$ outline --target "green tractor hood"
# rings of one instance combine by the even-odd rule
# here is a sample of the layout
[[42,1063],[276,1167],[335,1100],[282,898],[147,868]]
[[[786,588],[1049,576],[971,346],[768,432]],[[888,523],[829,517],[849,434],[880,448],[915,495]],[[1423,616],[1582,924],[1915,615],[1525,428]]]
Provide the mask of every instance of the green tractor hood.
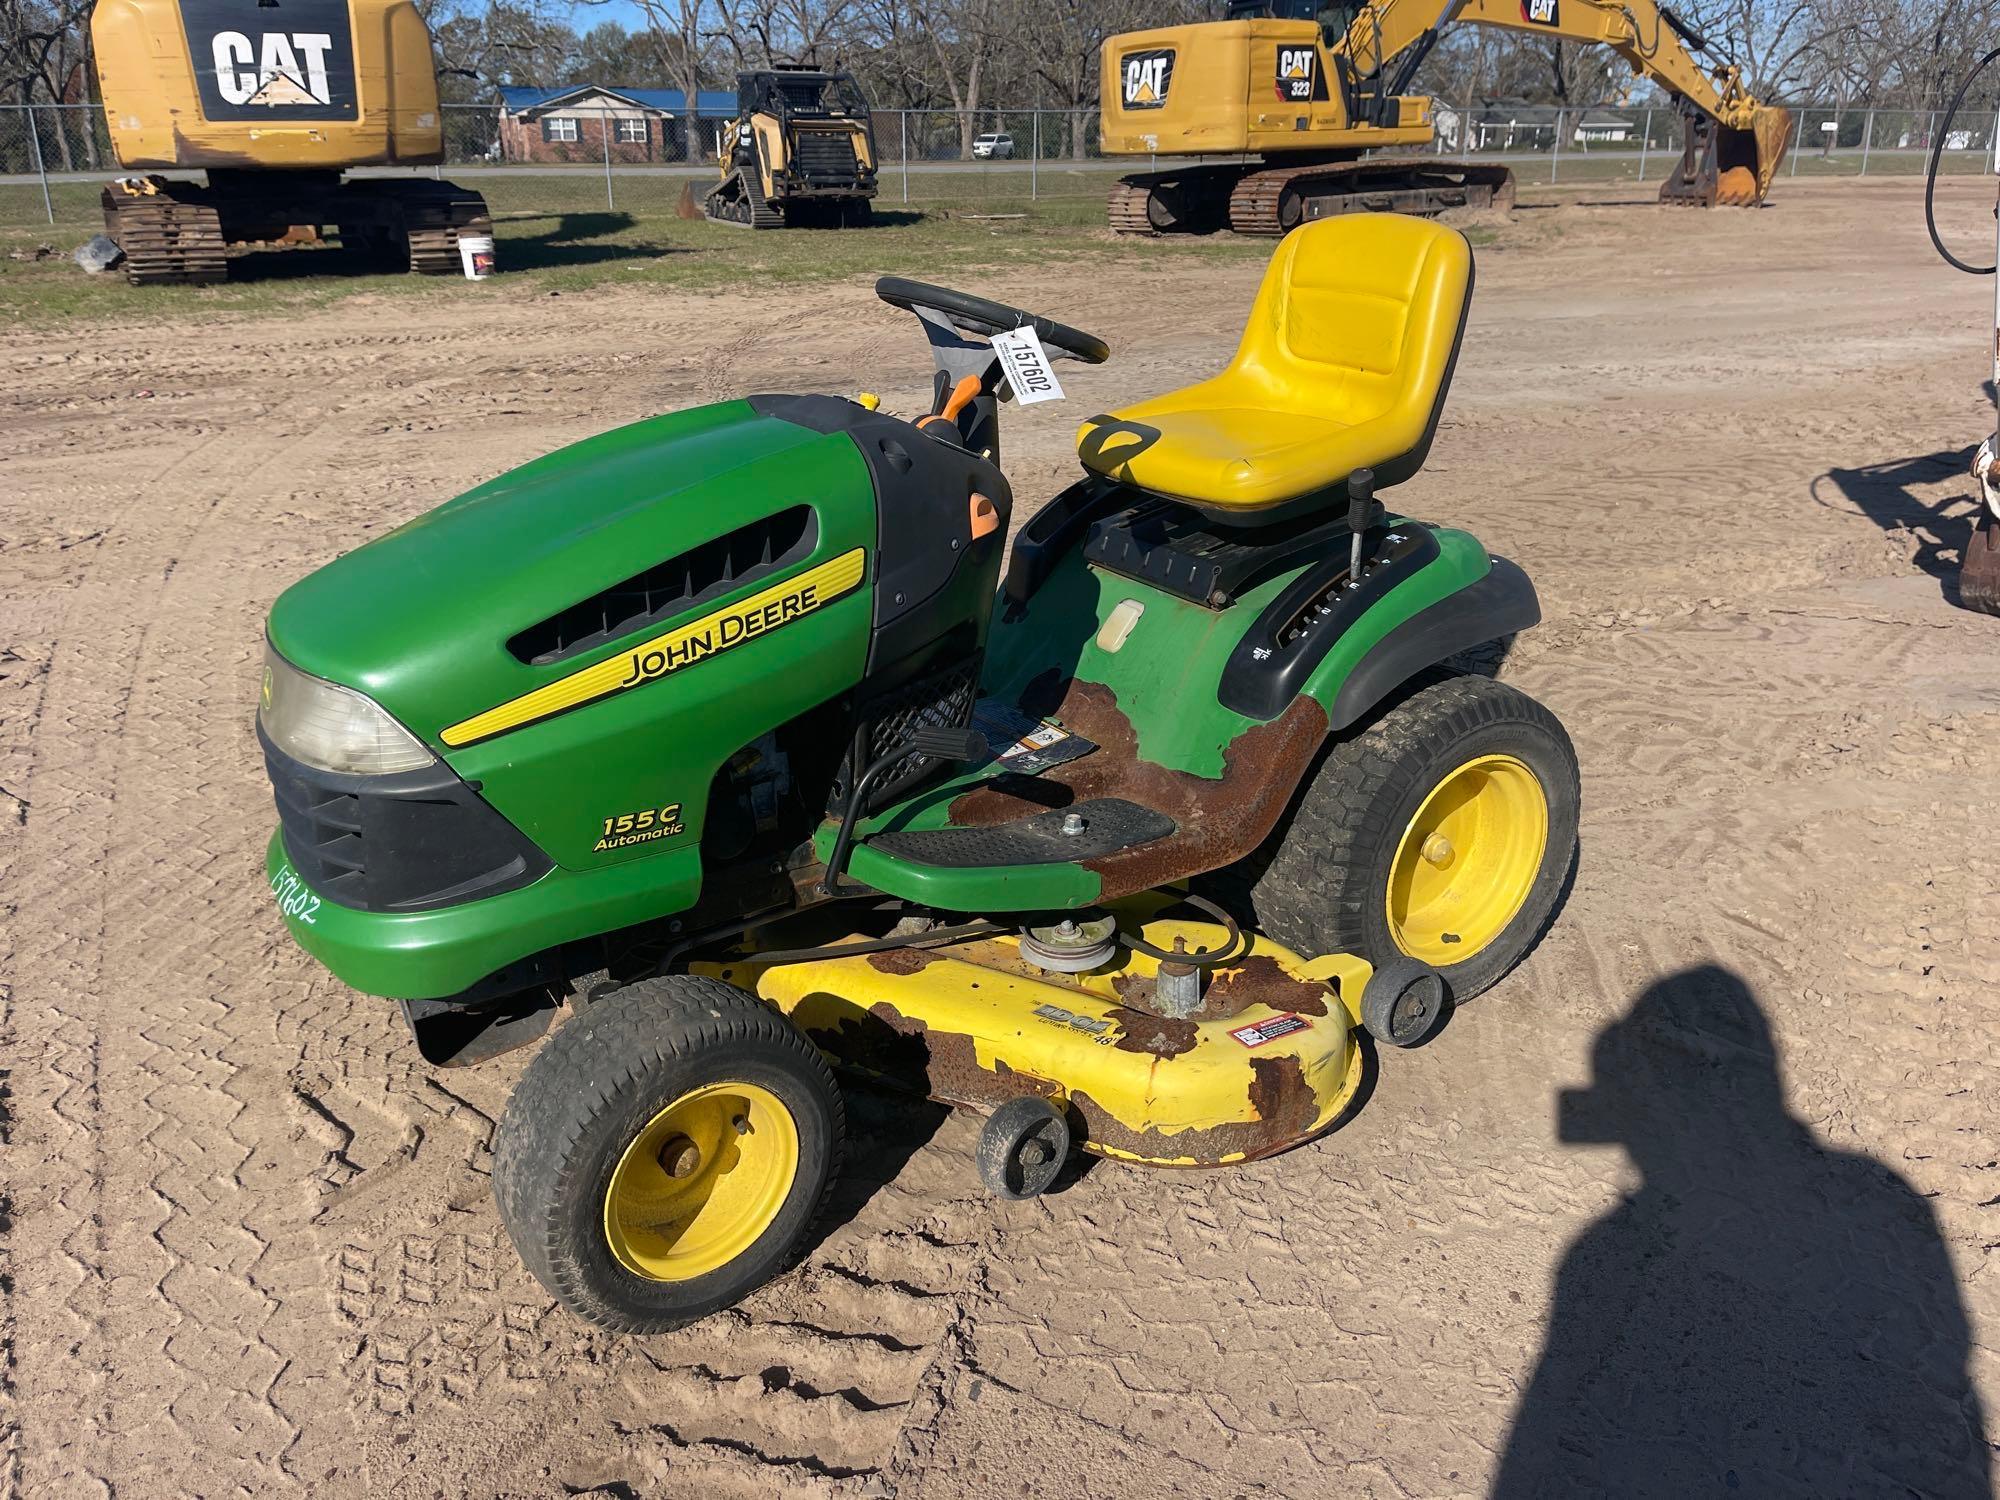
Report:
[[441,729],[616,652],[613,639],[540,667],[509,648],[518,634],[693,548],[790,505],[813,504],[817,514],[815,559],[869,519],[866,469],[850,441],[756,413],[746,401],[732,401],[644,421],[577,443],[510,471],[316,571],[284,592],[271,612],[268,632],[275,650],[307,673],[362,690],[441,753]]

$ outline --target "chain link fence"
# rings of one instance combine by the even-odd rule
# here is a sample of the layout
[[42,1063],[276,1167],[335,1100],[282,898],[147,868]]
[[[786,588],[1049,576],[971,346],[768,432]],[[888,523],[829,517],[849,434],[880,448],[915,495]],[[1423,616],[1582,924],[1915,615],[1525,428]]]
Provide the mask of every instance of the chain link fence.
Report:
[[[618,211],[638,216],[674,213],[687,187],[699,194],[719,176],[717,155],[726,118],[677,116],[637,107],[565,109],[513,116],[496,104],[444,106],[445,163],[433,169],[363,169],[363,173],[446,175],[484,194],[495,214]],[[1148,167],[1147,157],[1103,157],[1099,147],[1097,110],[875,111],[873,120],[879,163],[879,206],[997,208],[1047,200],[1101,199],[1117,176]],[[1681,125],[1675,110],[1611,105],[1565,108],[1436,100],[1436,154],[1510,163],[1523,183],[1638,182],[1662,178],[1679,154]],[[89,224],[98,220],[100,187],[119,171],[99,105],[0,106],[0,225]],[[1908,175],[1921,173],[1943,116],[1938,111],[1796,107],[1798,129],[1782,175]],[[1960,114],[1944,142],[1942,171],[1963,175],[1990,171],[1996,120]]]
[[[1509,162],[1522,182],[1641,182],[1661,179],[1678,160],[1682,146],[1679,112],[1669,107],[1595,106],[1565,108],[1480,104],[1452,105],[1440,99],[1434,103],[1438,153]],[[1779,176],[1921,175],[1944,117],[1941,111],[1794,106],[1795,134]],[[1954,120],[1940,160],[1940,175],[1982,174],[1992,170],[1996,117],[1960,113]]]

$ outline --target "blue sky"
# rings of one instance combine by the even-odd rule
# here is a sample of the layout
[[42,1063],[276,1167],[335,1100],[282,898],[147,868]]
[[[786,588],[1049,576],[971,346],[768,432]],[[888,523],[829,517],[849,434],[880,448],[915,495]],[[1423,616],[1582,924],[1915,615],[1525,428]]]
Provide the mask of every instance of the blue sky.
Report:
[[629,31],[643,30],[646,22],[638,7],[627,0],[607,0],[600,4],[574,4],[567,22],[580,34],[607,20],[617,21]]

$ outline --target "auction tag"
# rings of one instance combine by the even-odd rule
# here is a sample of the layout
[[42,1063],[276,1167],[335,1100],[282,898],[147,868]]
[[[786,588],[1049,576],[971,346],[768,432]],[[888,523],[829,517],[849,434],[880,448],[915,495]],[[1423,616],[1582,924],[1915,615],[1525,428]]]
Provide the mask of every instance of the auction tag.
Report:
[[1023,405],[1066,398],[1052,370],[1052,364],[1041,341],[1031,325],[991,336],[991,345],[998,354],[1016,401]]

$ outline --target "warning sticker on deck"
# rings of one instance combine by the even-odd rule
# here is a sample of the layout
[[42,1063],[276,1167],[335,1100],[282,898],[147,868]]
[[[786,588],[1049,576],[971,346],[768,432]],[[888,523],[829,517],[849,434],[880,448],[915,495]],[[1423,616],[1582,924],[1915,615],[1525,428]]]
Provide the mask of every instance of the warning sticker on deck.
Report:
[[1287,1013],[1264,1021],[1231,1029],[1229,1034],[1245,1047],[1254,1048],[1299,1031],[1310,1029],[1310,1021],[1297,1013]]
[[975,705],[972,724],[988,739],[990,759],[997,760],[1003,770],[1020,775],[1033,776],[1099,748],[1095,743],[1045,720],[1036,720],[996,698],[981,698]]

